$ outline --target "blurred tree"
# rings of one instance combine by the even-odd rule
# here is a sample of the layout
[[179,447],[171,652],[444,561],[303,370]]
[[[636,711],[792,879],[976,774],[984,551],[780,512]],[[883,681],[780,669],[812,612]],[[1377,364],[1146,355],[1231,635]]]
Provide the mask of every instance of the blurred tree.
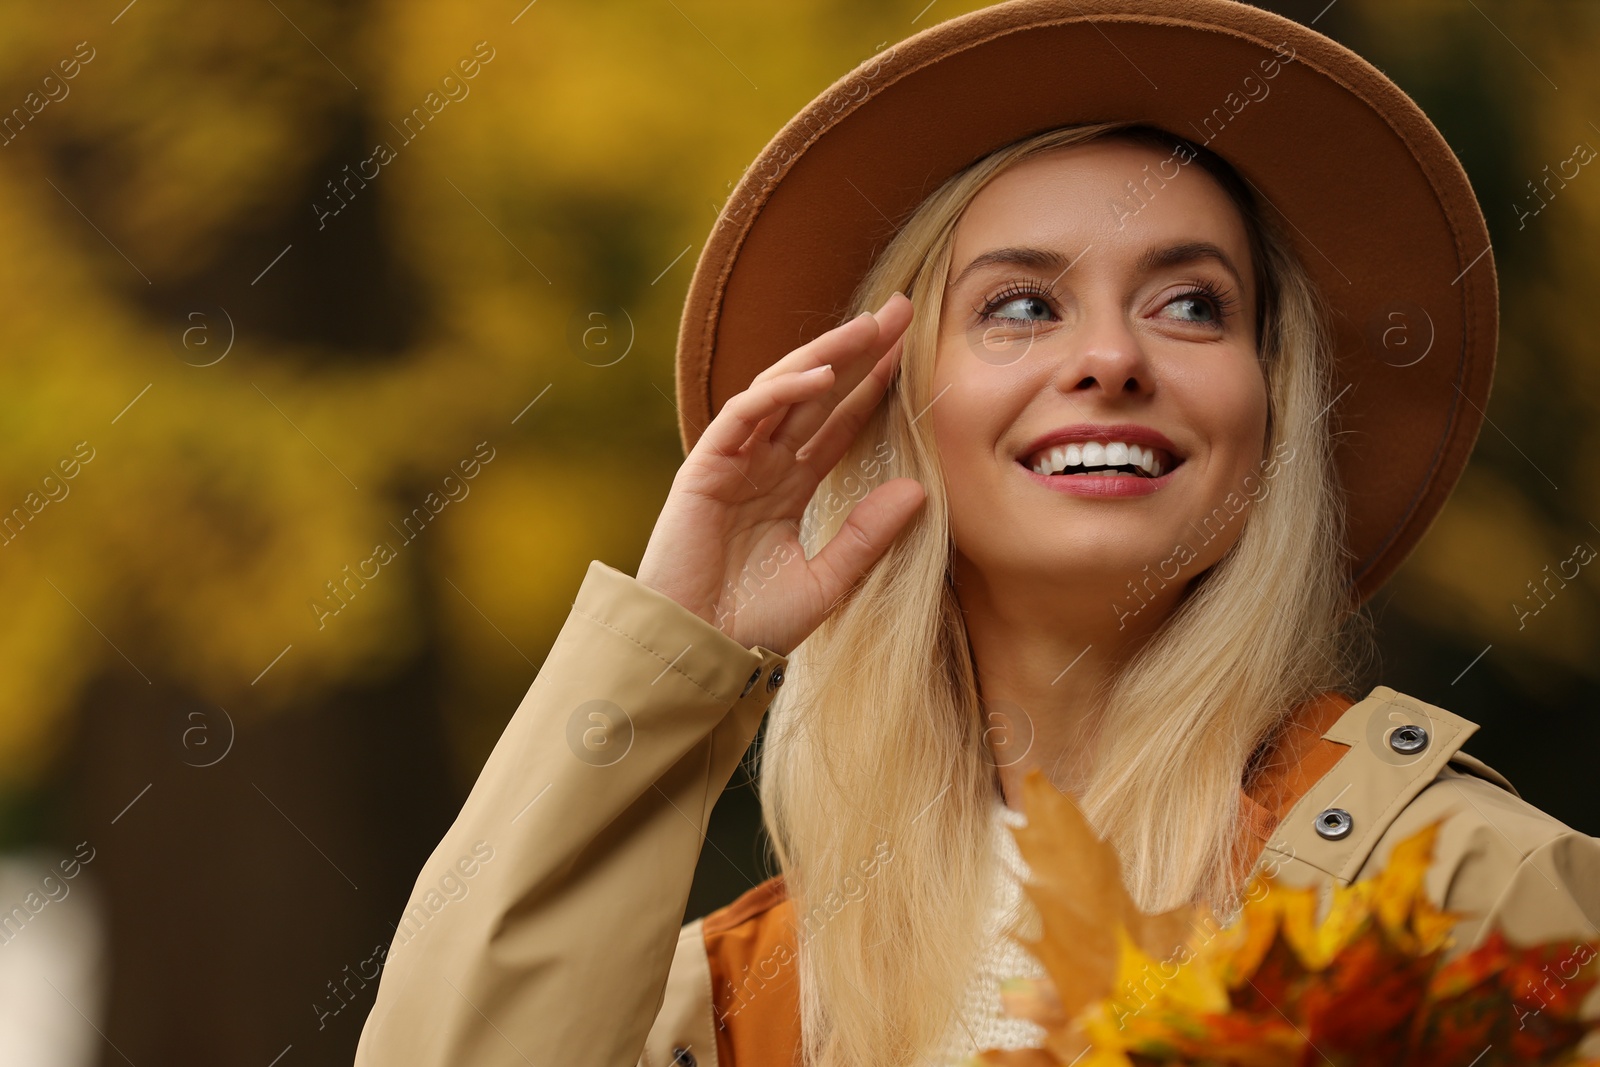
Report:
[[1589,833],[1600,833],[1600,811],[1582,758],[1600,747],[1600,568],[1577,562],[1600,548],[1600,482],[1593,473],[1600,458],[1600,351],[1589,314],[1600,273],[1600,166],[1577,164],[1585,154],[1600,164],[1600,71],[1592,61],[1600,38],[1600,8],[1590,4],[1352,0],[1331,9],[1336,34],[1409,91],[1444,134],[1468,170],[1488,222],[1499,276],[1502,318],[1494,393],[1472,462],[1436,525],[1376,602],[1385,656],[1384,681],[1480,722],[1484,730],[1468,747],[1509,776],[1527,799]]

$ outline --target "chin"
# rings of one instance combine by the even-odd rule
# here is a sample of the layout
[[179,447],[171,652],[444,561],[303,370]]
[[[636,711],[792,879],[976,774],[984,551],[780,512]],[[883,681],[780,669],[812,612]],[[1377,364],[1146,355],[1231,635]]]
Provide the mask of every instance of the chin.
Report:
[[[1172,542],[1141,542],[1135,546],[1124,544],[1113,547],[1099,538],[1087,549],[1072,550],[1073,538],[1064,537],[1059,545],[1037,546],[1038,551],[1006,552],[998,571],[1011,575],[1013,581],[1025,581],[1029,588],[1059,590],[1075,599],[1100,595],[1110,604],[1129,595],[1128,584],[1148,583],[1153,592],[1162,592],[1161,565],[1171,554]],[[1165,568],[1165,588],[1169,589],[1192,576],[1186,568],[1178,575],[1170,565]],[[996,573],[983,566],[984,573]],[[1148,600],[1152,593],[1143,593]]]

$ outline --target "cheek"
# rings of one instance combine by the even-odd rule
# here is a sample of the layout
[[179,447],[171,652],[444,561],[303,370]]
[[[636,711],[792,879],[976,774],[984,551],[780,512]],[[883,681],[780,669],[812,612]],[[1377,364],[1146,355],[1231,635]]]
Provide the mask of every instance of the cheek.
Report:
[[959,488],[959,475],[993,463],[996,444],[1005,429],[1004,413],[1007,409],[1005,372],[975,362],[966,352],[942,349],[934,371],[924,420],[930,420],[942,463],[950,476],[952,492]]
[[966,481],[961,475],[972,459],[967,451],[976,439],[977,427],[973,425],[973,413],[968,402],[972,394],[968,383],[956,380],[941,369],[934,374],[931,393],[932,402],[926,409],[923,420],[930,423],[940,464],[944,471],[948,491],[953,494],[961,491]]
[[1005,401],[1003,384],[994,368],[975,364],[964,352],[941,350],[932,378],[929,404],[921,421],[930,422],[954,523],[960,528],[964,516],[989,510],[988,501],[997,489],[995,444],[1004,432]]
[[1258,480],[1260,463],[1266,452],[1265,436],[1268,418],[1267,386],[1259,365],[1252,354],[1215,369],[1190,397],[1187,407],[1210,443],[1208,462],[1199,483],[1201,512],[1222,522],[1221,535],[1200,551],[1207,566],[1236,542],[1243,529],[1243,521],[1261,495]]
[[1239,434],[1237,445],[1252,463],[1261,458],[1266,447],[1265,439],[1268,417],[1267,385],[1259,364],[1252,358],[1235,383],[1230,398]]
[[1268,415],[1267,386],[1259,364],[1253,354],[1239,353],[1183,380],[1184,408],[1190,413],[1194,425],[1201,430],[1220,466],[1241,475],[1261,458],[1266,446],[1265,437]]

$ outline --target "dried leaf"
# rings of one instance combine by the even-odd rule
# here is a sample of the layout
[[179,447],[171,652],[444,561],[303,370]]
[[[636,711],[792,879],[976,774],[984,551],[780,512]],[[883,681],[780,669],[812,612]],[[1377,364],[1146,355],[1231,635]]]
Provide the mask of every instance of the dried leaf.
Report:
[[1186,908],[1149,917],[1140,911],[1126,891],[1116,850],[1098,838],[1074,802],[1055,788],[1036,767],[1025,776],[1022,795],[1028,823],[1012,829],[1021,853],[1034,875],[1025,890],[1041,916],[1041,940],[1023,942],[1038,958],[1055,985],[1064,1013],[1069,1017],[1112,992],[1120,958],[1119,927],[1144,953],[1165,959],[1186,941],[1191,910]]
[[1244,906],[1226,927],[1207,909],[1184,908],[1153,916],[1142,914],[1126,890],[1115,850],[1097,837],[1075,804],[1035,770],[1024,779],[1025,826],[1012,830],[1033,875],[1025,888],[1044,920],[1040,939],[1024,943],[1044,965],[1048,978],[1008,980],[1001,988],[1006,1014],[1037,1022],[1047,1033],[1041,1049],[985,1052],[970,1062],[995,1067],[1151,1067],[1162,1064],[1214,1067],[1309,1067],[1402,1063],[1410,1067],[1496,1067],[1501,1064],[1582,1067],[1570,1058],[1579,1042],[1600,1024],[1579,1019],[1581,1004],[1600,979],[1600,941],[1512,947],[1497,929],[1481,945],[1447,963],[1442,960],[1459,915],[1438,908],[1424,887],[1439,827],[1436,821],[1397,844],[1379,874],[1349,886],[1332,886],[1325,915],[1319,916],[1319,892],[1258,876],[1246,887]]

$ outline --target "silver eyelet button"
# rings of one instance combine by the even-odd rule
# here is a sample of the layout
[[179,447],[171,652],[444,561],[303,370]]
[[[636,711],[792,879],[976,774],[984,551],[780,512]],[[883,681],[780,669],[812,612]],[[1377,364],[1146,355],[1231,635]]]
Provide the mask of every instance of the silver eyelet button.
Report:
[[695,1057],[688,1048],[673,1047],[673,1057],[670,1067],[696,1067],[697,1062]]
[[740,694],[741,699],[747,695],[755,685],[761,674],[761,670],[758,666],[753,672]]
[[1353,818],[1347,810],[1338,808],[1330,808],[1323,811],[1315,818],[1315,831],[1326,840],[1339,840],[1349,835],[1353,827]]
[[784,680],[784,668],[781,663],[773,668],[768,677],[766,688],[768,692],[772,692],[782,685]]
[[1390,735],[1389,744],[1392,750],[1403,755],[1413,755],[1425,749],[1429,741],[1429,735],[1425,728],[1415,725],[1404,725],[1395,729]]

